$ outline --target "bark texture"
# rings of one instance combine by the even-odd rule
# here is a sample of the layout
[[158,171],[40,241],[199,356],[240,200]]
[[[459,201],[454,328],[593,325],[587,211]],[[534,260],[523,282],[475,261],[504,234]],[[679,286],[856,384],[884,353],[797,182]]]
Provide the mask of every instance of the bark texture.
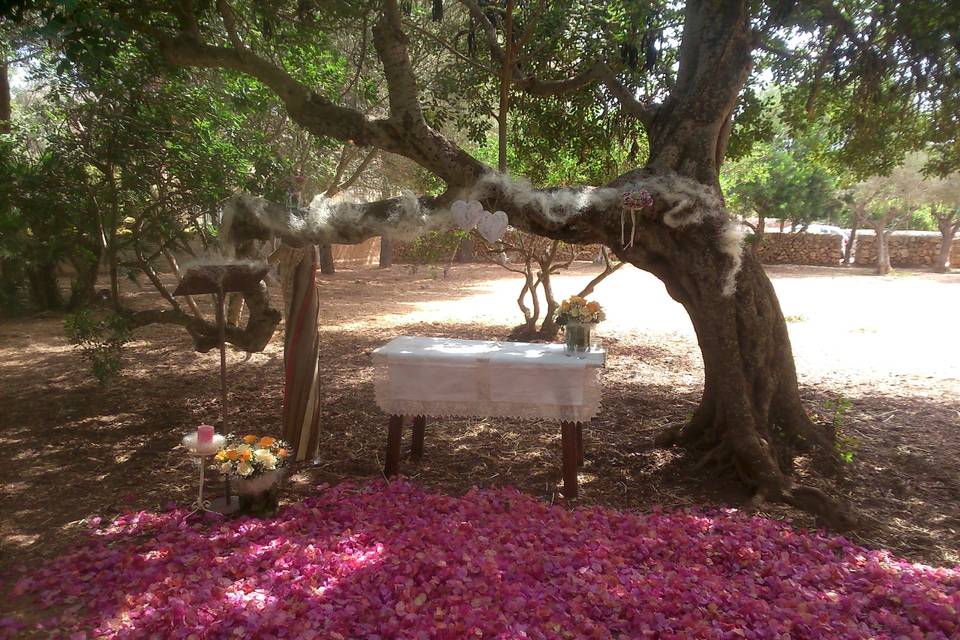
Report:
[[11,132],[11,95],[9,79],[9,67],[6,59],[0,59],[0,134],[7,134]]

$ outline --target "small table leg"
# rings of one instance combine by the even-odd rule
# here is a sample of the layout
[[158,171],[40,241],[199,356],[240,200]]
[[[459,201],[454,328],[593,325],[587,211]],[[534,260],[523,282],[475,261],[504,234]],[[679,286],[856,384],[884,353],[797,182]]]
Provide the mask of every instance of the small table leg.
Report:
[[423,456],[426,416],[415,416],[413,420],[412,431],[412,436],[411,459],[418,462]]
[[584,463],[584,454],[583,431],[583,427],[582,423],[578,422],[576,424],[577,459],[577,465],[582,468]]
[[384,474],[389,477],[397,473],[399,468],[400,452],[402,436],[403,416],[399,415],[390,415],[388,423],[388,434],[386,452],[386,459],[384,469]]
[[561,424],[562,446],[562,455],[563,495],[569,499],[574,499],[578,496],[577,476],[578,458],[577,435],[577,423],[564,421]]

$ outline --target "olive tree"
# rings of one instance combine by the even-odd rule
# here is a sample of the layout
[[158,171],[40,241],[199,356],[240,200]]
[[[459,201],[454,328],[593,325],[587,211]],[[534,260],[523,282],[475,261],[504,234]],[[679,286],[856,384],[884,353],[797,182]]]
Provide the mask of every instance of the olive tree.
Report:
[[[247,194],[231,200],[229,236],[239,239],[279,237],[293,245],[352,242],[387,232],[397,235],[450,225],[449,205],[457,198],[477,199],[489,210],[505,210],[513,227],[564,242],[607,244],[619,259],[654,274],[689,315],[701,346],[705,377],[702,401],[689,422],[664,434],[661,444],[683,443],[704,460],[732,471],[754,491],[755,501],[781,500],[842,525],[848,513],[823,491],[797,483],[793,476],[795,453],[834,453],[833,434],[812,422],[802,405],[788,332],[774,289],[757,259],[741,248],[741,234],[725,208],[717,174],[727,152],[751,135],[755,88],[766,76],[782,84],[792,127],[827,118],[836,136],[835,147],[853,162],[895,164],[905,151],[935,137],[956,140],[956,25],[944,17],[940,2],[688,0],[644,3],[573,1],[527,3],[521,20],[536,20],[536,27],[521,47],[509,78],[511,94],[564,113],[569,138],[576,141],[581,113],[613,112],[643,130],[648,151],[642,164],[603,184],[541,188],[487,166],[445,132],[471,120],[467,114],[441,120],[445,102],[471,86],[458,80],[444,95],[437,81],[467,68],[479,82],[486,66],[491,83],[505,56],[503,2],[448,1],[443,19],[460,21],[466,34],[453,50],[430,51],[431,18],[418,2],[241,1],[87,2],[41,4],[50,19],[71,23],[66,45],[90,52],[113,39],[133,39],[174,66],[215,68],[256,78],[279,98],[288,116],[311,134],[405,156],[433,177],[433,192],[356,204],[318,201],[302,212]],[[318,86],[302,65],[302,45],[348,29],[370,43],[388,99],[380,108],[365,112]],[[644,189],[654,203],[638,214],[630,234],[622,234],[622,194]],[[445,63],[444,70],[424,70],[420,62],[430,56]],[[951,162],[955,145],[945,144],[942,161]],[[929,123],[903,132],[902,124]],[[928,118],[907,117],[922,109]]]

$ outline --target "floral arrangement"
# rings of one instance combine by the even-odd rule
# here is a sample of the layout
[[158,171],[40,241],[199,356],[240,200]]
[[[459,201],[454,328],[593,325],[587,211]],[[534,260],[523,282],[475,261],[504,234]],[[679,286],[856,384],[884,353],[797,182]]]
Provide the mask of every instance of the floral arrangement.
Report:
[[636,211],[651,207],[654,203],[652,195],[645,189],[641,189],[634,191],[624,192],[622,196],[622,204],[623,208],[629,211]]
[[225,445],[216,453],[215,460],[219,465],[220,472],[229,477],[245,479],[252,479],[287,465],[289,456],[289,445],[284,441],[268,436],[247,435],[240,437],[231,433],[227,438]]
[[556,315],[556,323],[560,326],[565,326],[571,322],[577,322],[589,324],[597,324],[605,319],[605,313],[599,303],[592,301],[588,302],[584,297],[574,295],[561,303]]

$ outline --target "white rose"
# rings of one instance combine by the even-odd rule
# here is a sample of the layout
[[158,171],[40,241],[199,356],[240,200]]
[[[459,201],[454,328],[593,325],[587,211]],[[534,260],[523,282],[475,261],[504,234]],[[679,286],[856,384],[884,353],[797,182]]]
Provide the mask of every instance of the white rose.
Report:
[[243,461],[238,465],[237,472],[242,476],[247,476],[253,473],[253,467],[247,461]]
[[276,458],[268,449],[259,449],[254,454],[254,458],[263,465],[264,468],[268,470],[273,470],[276,466]]
[[231,464],[228,462],[224,462],[220,467],[220,472],[225,475],[230,473],[231,469]]

